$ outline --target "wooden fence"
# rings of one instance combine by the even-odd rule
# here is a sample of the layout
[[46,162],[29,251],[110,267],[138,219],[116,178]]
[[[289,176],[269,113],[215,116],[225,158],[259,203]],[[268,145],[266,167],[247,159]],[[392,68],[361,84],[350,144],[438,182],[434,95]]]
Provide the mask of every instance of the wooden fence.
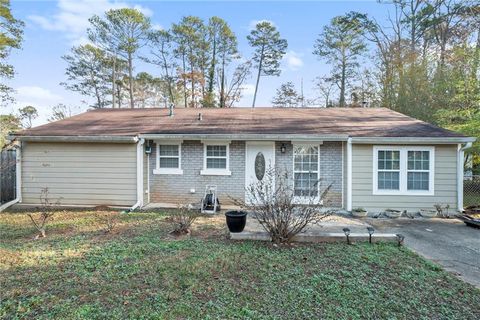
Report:
[[3,149],[0,154],[0,205],[6,203],[15,199],[16,195],[16,150],[9,150]]

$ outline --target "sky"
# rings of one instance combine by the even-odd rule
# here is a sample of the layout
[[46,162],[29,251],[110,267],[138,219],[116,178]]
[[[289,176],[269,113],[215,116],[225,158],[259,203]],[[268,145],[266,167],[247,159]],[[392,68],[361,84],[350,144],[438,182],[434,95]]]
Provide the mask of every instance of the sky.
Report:
[[[100,15],[108,9],[126,7],[137,8],[149,17],[155,27],[167,29],[186,15],[195,15],[207,20],[212,16],[218,16],[226,20],[238,37],[239,50],[244,58],[250,58],[253,52],[245,38],[258,21],[267,20],[275,24],[283,38],[288,40],[288,49],[281,65],[282,71],[280,77],[261,77],[256,106],[269,106],[277,88],[283,83],[290,81],[296,85],[299,91],[303,81],[304,94],[307,98],[315,96],[312,83],[315,78],[329,73],[329,65],[312,54],[314,42],[323,27],[334,17],[353,10],[366,13],[381,20],[386,18],[388,6],[374,1],[201,1],[160,1],[68,0],[46,1],[26,1],[12,0],[11,6],[15,17],[25,22],[23,49],[13,52],[9,60],[16,70],[15,78],[8,83],[16,90],[16,103],[5,107],[0,112],[5,113],[14,112],[20,107],[32,105],[39,110],[40,117],[34,121],[34,126],[45,123],[53,105],[62,103],[71,107],[75,114],[86,110],[89,99],[65,89],[60,83],[66,79],[65,72],[66,64],[61,57],[69,52],[72,46],[86,42],[85,31],[89,25],[88,20],[94,14]],[[243,98],[236,106],[251,106],[254,88],[254,79],[253,74],[246,82]],[[154,66],[138,63],[135,72],[146,71],[155,75],[160,75]]]

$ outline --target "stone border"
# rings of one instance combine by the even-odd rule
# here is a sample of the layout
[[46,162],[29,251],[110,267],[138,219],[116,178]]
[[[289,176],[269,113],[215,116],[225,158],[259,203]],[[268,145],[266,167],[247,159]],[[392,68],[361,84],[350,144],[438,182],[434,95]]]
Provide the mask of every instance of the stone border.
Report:
[[[346,242],[346,237],[344,233],[302,233],[294,237],[293,241],[298,242],[317,243],[324,242],[328,243],[337,242]],[[272,240],[267,232],[251,232],[245,231],[240,233],[230,233],[230,239],[235,240],[247,240],[270,241]],[[398,242],[396,234],[386,233],[381,234],[372,234],[372,242]],[[369,241],[369,233],[350,233],[349,238],[351,243],[360,241],[365,242]]]

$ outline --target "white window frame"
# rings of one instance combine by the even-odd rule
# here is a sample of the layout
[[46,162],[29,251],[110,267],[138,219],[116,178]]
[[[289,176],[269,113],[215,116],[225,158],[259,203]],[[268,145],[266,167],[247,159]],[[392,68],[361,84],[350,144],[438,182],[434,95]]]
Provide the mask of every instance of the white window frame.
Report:
[[[182,142],[184,141],[176,141],[166,140],[164,141],[156,141],[156,166],[154,170],[153,171],[154,174],[165,175],[181,175],[183,174],[182,165]],[[178,147],[178,164],[179,164],[178,168],[160,168],[160,151],[159,153],[160,148],[158,147],[161,145],[177,145]]]
[[[317,175],[318,179],[320,179],[320,144],[298,143],[293,143],[292,158],[292,174],[293,192],[295,192],[295,150],[298,147],[317,147],[317,160],[318,158],[317,165],[318,166]],[[320,182],[317,185],[317,197],[314,198],[310,197],[294,196],[294,203],[304,204],[317,203],[320,199]],[[323,199],[322,201],[321,205],[323,203]],[[296,171],[299,172],[301,171]]]
[[[230,151],[229,149],[230,141],[202,141],[204,146],[203,163],[203,168],[200,173],[202,175],[223,175],[227,176],[231,175],[230,166]],[[207,168],[207,146],[226,146],[226,157],[213,157],[209,156],[208,158],[226,158],[226,169],[217,169]]]
[[[431,146],[373,146],[373,195],[418,195],[433,196],[434,194],[435,159],[435,147]],[[399,190],[388,190],[378,189],[378,151],[400,151],[400,167],[399,186]],[[419,172],[421,171],[408,170],[408,151],[429,151],[429,190],[408,190],[408,172]]]

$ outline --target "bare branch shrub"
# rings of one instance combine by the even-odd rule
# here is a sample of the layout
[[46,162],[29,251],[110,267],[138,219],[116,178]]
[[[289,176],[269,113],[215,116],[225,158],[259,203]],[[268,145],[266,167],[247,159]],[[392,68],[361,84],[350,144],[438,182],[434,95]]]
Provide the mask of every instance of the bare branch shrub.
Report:
[[38,230],[38,234],[34,239],[42,238],[46,238],[46,227],[48,223],[52,220],[55,212],[54,209],[55,207],[60,205],[61,198],[57,199],[57,201],[53,203],[50,199],[48,187],[45,187],[41,189],[40,199],[41,206],[38,218],[34,216],[34,213],[27,213],[27,214],[35,228]]
[[110,233],[114,229],[118,222],[118,213],[116,212],[101,211],[97,211],[95,214],[96,220],[100,223],[102,227],[102,231],[105,233]]
[[258,221],[265,231],[269,233],[274,243],[288,243],[292,241],[293,237],[302,231],[309,225],[318,223],[323,219],[331,214],[331,211],[322,210],[323,206],[322,202],[331,187],[331,184],[322,191],[318,191],[318,181],[312,185],[310,189],[299,191],[295,194],[293,182],[286,171],[282,172],[270,168],[266,170],[263,180],[250,184],[246,189],[246,201],[237,199],[233,199],[235,204],[248,211],[253,212],[253,215]]
[[437,216],[441,218],[450,218],[450,212],[449,214],[450,205],[446,204],[448,205],[443,206],[440,204],[435,204],[434,207],[437,212]]
[[170,214],[170,221],[173,226],[173,229],[171,233],[176,235],[189,234],[191,225],[195,222],[201,214],[198,210],[192,209],[185,205],[179,205],[177,209]]

